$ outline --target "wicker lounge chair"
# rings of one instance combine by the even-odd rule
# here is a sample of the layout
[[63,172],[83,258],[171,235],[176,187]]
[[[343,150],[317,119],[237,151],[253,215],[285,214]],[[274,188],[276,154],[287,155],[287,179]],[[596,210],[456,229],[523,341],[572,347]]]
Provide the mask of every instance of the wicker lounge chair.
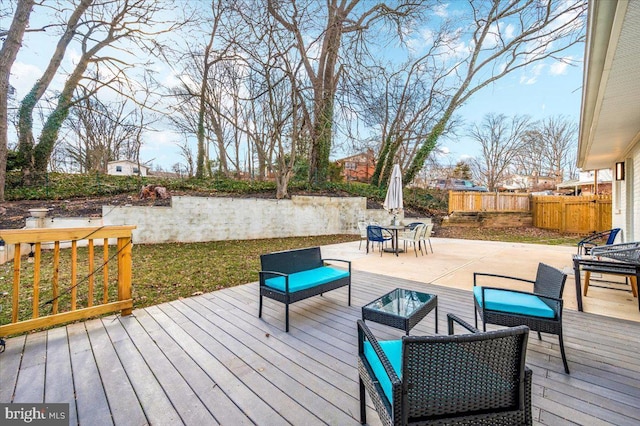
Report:
[[[448,318],[449,336],[407,336],[395,341],[377,341],[363,321],[358,321],[358,364],[360,380],[360,407],[361,423],[366,423],[365,388],[369,395],[384,425],[443,424],[532,425],[531,408],[531,383],[532,371],[525,367],[526,347],[529,329],[524,326],[487,332],[481,332],[449,313]],[[454,321],[467,329],[471,334],[452,335]]]
[[[540,340],[542,332],[558,335],[561,354],[565,372],[569,374],[568,364],[566,358],[563,340],[562,317],[563,304],[562,295],[567,276],[561,271],[543,263],[539,263],[535,281],[510,276],[482,273],[474,273],[474,294],[475,324],[477,328],[478,314],[482,320],[484,331],[487,323],[511,327],[519,325],[526,325],[533,331],[537,331]],[[480,276],[515,280],[533,284],[533,292],[527,292],[494,287],[478,286],[478,280]]]

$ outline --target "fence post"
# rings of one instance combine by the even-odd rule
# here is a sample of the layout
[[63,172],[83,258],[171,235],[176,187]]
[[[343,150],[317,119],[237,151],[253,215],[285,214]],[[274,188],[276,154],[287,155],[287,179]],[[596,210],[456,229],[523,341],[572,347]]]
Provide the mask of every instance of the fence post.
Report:
[[[118,259],[118,300],[121,301],[131,299],[132,264],[131,243],[131,236],[127,237],[119,237],[117,241]],[[122,309],[121,314],[124,316],[129,315],[133,312],[131,308]]]

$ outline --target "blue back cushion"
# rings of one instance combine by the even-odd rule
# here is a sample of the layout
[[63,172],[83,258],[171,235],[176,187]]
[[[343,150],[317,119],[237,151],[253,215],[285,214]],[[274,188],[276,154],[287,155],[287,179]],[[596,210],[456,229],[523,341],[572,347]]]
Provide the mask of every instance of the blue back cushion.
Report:
[[[484,294],[486,298],[485,305],[486,309],[509,313],[525,315],[546,318],[554,318],[556,313],[541,299],[538,296],[514,292],[507,290],[501,290],[487,289]],[[473,290],[476,299],[481,306],[482,304],[482,287],[476,286]]]
[[[375,376],[379,382],[390,404],[392,404],[393,399],[391,381],[384,368],[381,362],[369,341],[364,341],[364,355],[371,367]],[[397,376],[401,379],[402,355],[402,340],[395,340],[391,341],[379,341],[380,346],[391,364]]]
[[[289,292],[293,292],[303,290],[333,281],[338,279],[348,277],[350,272],[328,266],[324,267],[322,267],[295,273],[289,275]],[[273,277],[265,280],[265,284],[270,287],[285,292],[285,277],[279,276],[277,277]]]

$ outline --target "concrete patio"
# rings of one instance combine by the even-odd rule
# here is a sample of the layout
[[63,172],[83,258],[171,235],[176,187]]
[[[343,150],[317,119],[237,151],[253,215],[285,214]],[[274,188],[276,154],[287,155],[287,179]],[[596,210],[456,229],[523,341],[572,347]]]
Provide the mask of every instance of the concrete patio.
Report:
[[[338,258],[351,260],[354,269],[436,285],[467,290],[473,289],[473,272],[484,272],[515,276],[528,279],[534,279],[539,261],[563,270],[568,276],[563,297],[565,309],[577,310],[574,275],[572,257],[576,252],[576,248],[567,246],[553,246],[541,244],[513,243],[456,239],[431,238],[434,252],[423,256],[419,253],[416,258],[412,247],[397,257],[390,253],[366,253],[364,240],[360,250],[358,241],[322,247],[323,256],[327,258]],[[602,276],[593,273],[592,279],[596,280],[601,279],[618,283],[616,290],[597,287],[599,283],[593,280],[590,286],[588,296],[583,298],[583,310],[587,312],[640,322],[640,312],[638,308],[638,300],[632,296],[629,286],[624,284],[623,278],[610,275]],[[498,282],[491,285],[502,285]],[[525,285],[522,289],[530,289]]]

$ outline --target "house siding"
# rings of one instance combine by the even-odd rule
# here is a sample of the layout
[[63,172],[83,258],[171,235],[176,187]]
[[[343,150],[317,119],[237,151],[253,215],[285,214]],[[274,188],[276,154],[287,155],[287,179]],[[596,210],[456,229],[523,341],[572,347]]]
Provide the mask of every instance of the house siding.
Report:
[[613,187],[612,226],[624,229],[623,238],[625,242],[635,241],[639,239],[640,235],[640,220],[636,219],[636,212],[640,212],[640,144],[636,144],[625,160],[625,181],[615,181]]
[[[129,176],[136,175],[147,176],[148,172],[148,167],[144,166],[128,161],[114,161],[108,163],[107,170],[107,174],[112,175]],[[120,166],[120,170],[116,169]],[[136,168],[140,171],[135,171]]]

